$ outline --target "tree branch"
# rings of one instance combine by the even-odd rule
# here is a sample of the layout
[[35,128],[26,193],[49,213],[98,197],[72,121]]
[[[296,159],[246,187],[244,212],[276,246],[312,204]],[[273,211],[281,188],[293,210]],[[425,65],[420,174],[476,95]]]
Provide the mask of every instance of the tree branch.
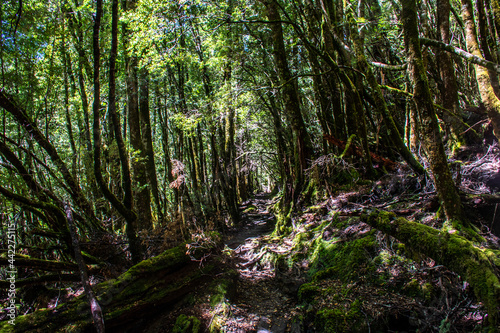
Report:
[[422,45],[425,45],[439,48],[441,49],[459,56],[464,59],[472,63],[492,70],[500,74],[500,65],[491,61],[486,60],[476,56],[464,50],[454,46],[438,41],[426,38],[419,38]]

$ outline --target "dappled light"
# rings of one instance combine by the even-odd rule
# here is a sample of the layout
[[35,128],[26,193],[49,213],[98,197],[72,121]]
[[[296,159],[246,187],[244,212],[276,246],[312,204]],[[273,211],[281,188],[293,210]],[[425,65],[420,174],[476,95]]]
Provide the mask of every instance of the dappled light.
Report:
[[276,0],[14,0],[0,2],[0,304],[0,332],[289,333],[373,332],[500,332],[500,1]]

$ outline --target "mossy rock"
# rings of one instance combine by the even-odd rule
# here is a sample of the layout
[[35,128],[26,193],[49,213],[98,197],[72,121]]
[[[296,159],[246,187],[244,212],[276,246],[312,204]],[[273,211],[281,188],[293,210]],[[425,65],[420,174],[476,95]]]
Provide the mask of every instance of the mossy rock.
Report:
[[177,319],[172,330],[172,333],[196,333],[200,332],[201,324],[200,320],[197,318],[193,316],[189,316],[189,317],[184,314],[181,314]]

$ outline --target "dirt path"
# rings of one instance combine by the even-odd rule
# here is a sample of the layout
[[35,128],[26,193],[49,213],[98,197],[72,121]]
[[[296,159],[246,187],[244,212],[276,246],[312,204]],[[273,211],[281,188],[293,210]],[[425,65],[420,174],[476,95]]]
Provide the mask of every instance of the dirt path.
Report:
[[[292,328],[291,318],[296,305],[295,294],[295,282],[287,283],[276,277],[275,270],[272,264],[263,259],[272,252],[279,253],[286,250],[283,246],[274,242],[270,235],[274,227],[274,216],[267,211],[268,201],[265,196],[258,196],[241,207],[249,212],[243,214],[243,226],[240,226],[238,232],[226,241],[226,245],[233,250],[232,255],[233,262],[239,274],[236,284],[236,294],[230,301],[230,313],[225,322],[224,332],[257,332],[261,333],[270,332],[276,333],[285,332],[290,332]],[[252,210],[247,207],[256,207]]]
[[[290,251],[291,244],[280,244],[278,238],[271,238],[275,223],[275,217],[266,210],[270,202],[266,196],[259,195],[243,204],[241,208],[243,212],[241,223],[226,235],[225,242],[224,259],[219,262],[218,274],[208,277],[206,281],[193,290],[191,297],[187,297],[173,308],[166,309],[141,331],[145,333],[156,333],[171,332],[178,316],[182,314],[199,318],[205,327],[210,326],[215,319],[222,332],[254,332],[265,333],[302,332],[297,328],[293,329],[291,321],[296,305],[296,293],[299,283],[288,276],[277,276],[271,261],[265,260],[267,256]],[[224,310],[219,304],[214,308],[210,303],[218,277],[223,277],[228,271],[237,270],[232,295],[224,301]],[[193,304],[190,300],[196,300]]]

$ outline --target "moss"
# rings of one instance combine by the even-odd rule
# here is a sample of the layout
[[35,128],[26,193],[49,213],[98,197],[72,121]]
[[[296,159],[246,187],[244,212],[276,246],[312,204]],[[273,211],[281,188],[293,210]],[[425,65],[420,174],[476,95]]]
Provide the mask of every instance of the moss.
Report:
[[297,234],[294,238],[292,242],[293,244],[293,250],[297,252],[297,251],[301,251],[310,244],[310,240],[313,236],[313,232],[302,232]]
[[319,293],[321,292],[317,285],[314,283],[306,283],[302,285],[301,285],[298,292],[298,297],[300,302],[307,303],[311,303],[315,296]]
[[243,212],[244,213],[250,213],[256,211],[257,211],[257,207],[253,205],[250,205],[250,206],[246,208]]
[[220,303],[224,302],[225,299],[229,298],[233,291],[232,289],[234,286],[234,280],[226,278],[222,278],[224,279],[219,279],[215,281],[210,288],[212,292],[210,299],[210,305],[213,307],[217,306]]
[[274,207],[275,211],[276,221],[275,228],[272,234],[273,238],[275,236],[288,235],[292,230],[291,226],[293,207],[294,207],[293,203],[286,204],[282,207],[278,202]]
[[213,317],[209,329],[210,332],[220,332],[223,327],[225,320],[225,318],[229,310],[229,304],[228,299],[231,299],[234,293],[235,293],[236,279],[239,273],[235,270],[230,270],[224,274],[224,276],[213,281],[209,287],[210,295],[210,304],[213,313]]
[[177,319],[175,323],[173,328],[172,333],[198,333],[200,330],[201,323],[199,319],[193,316],[188,317],[187,315],[181,314]]
[[325,241],[321,239],[317,240],[311,256],[312,262],[309,272],[310,275],[321,272],[315,276],[315,279],[332,278],[337,278],[344,282],[347,282],[375,271],[376,267],[372,260],[377,248],[377,242],[372,231],[361,238],[355,240],[339,242]]
[[317,332],[363,332],[366,328],[363,324],[363,316],[361,312],[361,303],[359,300],[355,300],[349,307],[340,306],[332,309],[326,308],[319,310],[316,314],[314,322]]
[[427,303],[431,302],[435,295],[435,290],[432,284],[428,282],[421,284],[417,279],[413,279],[404,286],[403,291],[404,293],[413,298],[418,298],[422,300]]

